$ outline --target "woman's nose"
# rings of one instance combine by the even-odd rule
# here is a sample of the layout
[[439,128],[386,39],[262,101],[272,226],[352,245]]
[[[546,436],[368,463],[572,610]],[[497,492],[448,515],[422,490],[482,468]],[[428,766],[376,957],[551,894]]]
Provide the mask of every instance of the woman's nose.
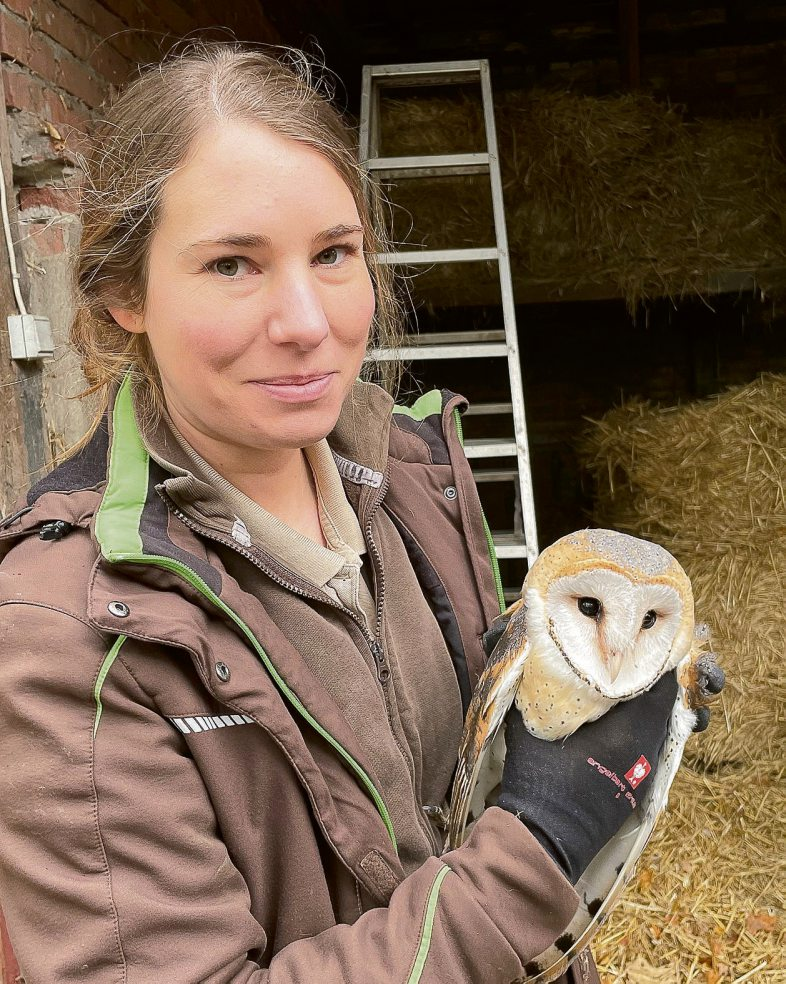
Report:
[[295,346],[306,350],[315,348],[327,337],[330,328],[318,287],[310,271],[291,271],[280,276],[276,289],[276,299],[268,324],[268,336],[274,344]]

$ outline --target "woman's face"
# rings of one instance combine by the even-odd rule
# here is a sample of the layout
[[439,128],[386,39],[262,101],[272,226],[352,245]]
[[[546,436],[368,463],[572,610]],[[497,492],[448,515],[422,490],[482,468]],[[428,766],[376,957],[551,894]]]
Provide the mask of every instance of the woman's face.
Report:
[[146,333],[160,373],[167,407],[179,429],[197,449],[228,460],[255,452],[274,452],[307,446],[329,434],[362,363],[375,301],[364,257],[361,224],[352,194],[332,164],[314,150],[256,124],[225,122],[201,133],[184,165],[169,179],[164,189],[159,222],[151,240],[147,293],[143,312],[111,310],[117,321],[130,331]]

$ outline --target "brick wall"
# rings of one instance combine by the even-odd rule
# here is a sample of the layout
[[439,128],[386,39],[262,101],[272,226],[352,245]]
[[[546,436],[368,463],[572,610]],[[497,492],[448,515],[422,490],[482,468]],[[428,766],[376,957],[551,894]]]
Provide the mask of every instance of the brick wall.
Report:
[[84,124],[93,109],[98,108],[114,86],[120,85],[139,62],[157,61],[173,39],[218,24],[240,38],[251,40],[275,40],[276,33],[258,6],[252,3],[224,4],[205,2],[176,4],[175,0],[157,0],[149,6],[135,0],[61,0],[5,0],[0,5],[0,41],[7,108],[35,112],[53,124]]
[[[78,240],[79,226],[74,211],[79,176],[73,155],[92,118],[140,63],[157,62],[173,43],[186,35],[276,43],[280,37],[264,13],[260,0],[239,0],[233,3],[207,0],[0,0],[0,70],[7,114],[0,136],[14,173],[6,176],[23,290],[30,311],[50,317],[57,344],[55,359],[40,364],[32,375],[16,366],[0,365],[0,384],[24,387],[26,469],[0,488],[0,515],[7,513],[15,498],[49,463],[54,455],[77,440],[86,426],[87,411],[64,398],[80,390],[79,370],[63,344],[70,318],[69,252]],[[8,278],[5,261],[0,276]]]
[[[53,456],[74,442],[84,431],[89,414],[68,397],[82,389],[78,366],[64,343],[71,314],[69,257],[79,238],[75,191],[79,177],[72,153],[93,117],[140,63],[158,61],[174,41],[186,35],[203,34],[217,38],[275,42],[280,39],[258,3],[251,0],[223,3],[218,0],[83,0],[0,0],[0,64],[7,116],[0,131],[3,161],[12,163],[12,174],[6,174],[18,264],[29,311],[50,317],[56,344],[55,358],[24,369],[3,358],[0,368],[0,385],[14,388],[23,424],[25,450],[17,467],[5,459],[2,467],[17,471],[0,488],[0,516],[8,513],[15,497],[50,463]],[[0,984],[12,984],[21,978],[0,914]],[[9,278],[7,263],[3,260],[1,278]]]

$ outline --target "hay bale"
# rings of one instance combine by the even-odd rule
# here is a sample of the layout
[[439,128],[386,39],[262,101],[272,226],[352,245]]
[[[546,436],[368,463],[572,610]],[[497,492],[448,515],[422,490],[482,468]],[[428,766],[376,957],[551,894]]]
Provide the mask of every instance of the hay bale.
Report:
[[581,453],[596,482],[596,521],[662,543],[681,561],[692,580],[698,618],[711,624],[714,646],[721,654],[729,677],[721,712],[714,715],[711,729],[687,756],[700,756],[704,765],[717,766],[723,762],[750,763],[786,750],[786,717],[783,706],[783,655],[786,651],[786,618],[783,611],[786,575],[786,377],[768,374],[752,384],[736,388],[714,399],[662,410],[637,400],[615,409],[594,425]]
[[[534,90],[498,93],[495,107],[514,283],[519,291],[538,285],[577,290],[592,285],[613,286],[633,309],[641,299],[708,294],[719,271],[762,273],[786,265],[783,217],[786,213],[786,163],[779,145],[778,123],[770,120],[689,120],[682,110],[639,93],[603,98]],[[424,182],[400,181],[392,197],[404,208],[394,220],[393,238],[432,246],[489,245],[493,239],[488,182],[479,178],[434,178]],[[450,99],[399,97],[383,100],[384,153],[394,155],[480,150],[485,145],[479,101],[466,96]],[[415,220],[412,234],[407,236],[410,217]]]
[[674,787],[669,812],[646,852],[638,884],[613,915],[596,949],[610,981],[638,984],[656,980],[717,984],[745,979],[786,981],[783,914],[786,856],[784,832],[786,723],[783,658],[786,648],[786,591],[786,377],[766,374],[752,384],[737,387],[713,399],[666,409],[635,401],[609,413],[589,431],[581,453],[597,486],[596,521],[662,543],[682,562],[693,582],[697,617],[708,621],[728,679],[721,708],[716,708],[710,730],[686,746],[685,765]]

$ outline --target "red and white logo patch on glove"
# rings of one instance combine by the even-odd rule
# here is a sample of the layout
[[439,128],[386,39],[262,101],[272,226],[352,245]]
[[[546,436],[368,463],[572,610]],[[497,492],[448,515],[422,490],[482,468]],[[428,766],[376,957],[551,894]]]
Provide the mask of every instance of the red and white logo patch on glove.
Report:
[[625,778],[632,789],[636,789],[639,784],[647,777],[651,770],[651,765],[644,755],[641,755],[637,761],[633,765],[625,774]]

